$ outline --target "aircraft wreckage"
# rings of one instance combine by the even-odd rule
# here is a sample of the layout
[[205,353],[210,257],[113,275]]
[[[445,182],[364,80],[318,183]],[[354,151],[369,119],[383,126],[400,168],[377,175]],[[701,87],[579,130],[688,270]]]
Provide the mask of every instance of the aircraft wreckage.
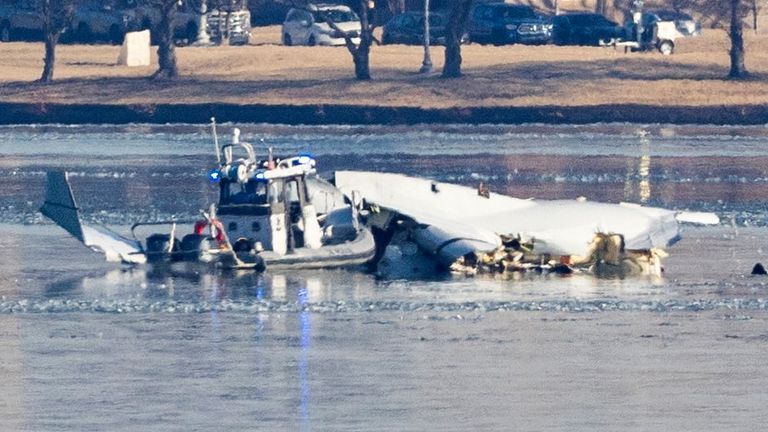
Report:
[[[197,221],[168,221],[134,224],[131,239],[104,227],[88,225],[82,222],[66,172],[48,172],[45,200],[41,212],[91,249],[104,253],[108,261],[136,264],[166,265],[177,261],[210,263],[227,268],[252,270],[357,266],[365,263],[377,265],[380,273],[397,276],[414,274],[401,269],[426,268],[428,272],[453,271],[465,274],[515,272],[532,270],[565,273],[584,270],[598,275],[660,274],[664,249],[680,239],[680,223],[719,224],[717,216],[711,213],[681,212],[630,204],[610,204],[576,200],[545,201],[515,198],[477,189],[390,173],[337,171],[332,184],[316,175],[315,160],[307,154],[278,160],[270,155],[264,160],[258,160],[251,145],[240,141],[237,129],[231,143],[220,147],[215,139],[218,166],[208,177],[219,184],[219,200],[208,208]],[[135,230],[142,225],[167,226],[170,230],[139,239]]]
[[719,224],[719,218],[713,213],[671,211],[626,203],[610,204],[587,201],[583,199],[546,201],[514,198],[489,192],[486,188],[475,189],[392,173],[341,171],[335,173],[335,185],[349,196],[361,196],[367,204],[367,223],[377,234],[377,241],[389,243],[378,265],[405,268],[412,257],[422,254],[432,258],[443,268],[467,274],[482,272],[513,272],[531,270],[565,273],[581,270],[604,276],[636,274],[658,275],[662,272],[661,261],[666,255],[665,249],[680,239],[680,223]]

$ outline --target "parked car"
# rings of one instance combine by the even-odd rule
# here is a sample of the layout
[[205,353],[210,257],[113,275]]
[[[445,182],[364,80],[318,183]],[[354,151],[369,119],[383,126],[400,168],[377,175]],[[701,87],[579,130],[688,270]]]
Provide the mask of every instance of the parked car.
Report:
[[[206,11],[206,29],[212,41],[219,42],[225,38],[221,35],[228,37],[230,45],[240,45],[247,44],[250,39],[250,14],[244,1],[240,0],[231,2],[228,7],[213,8]],[[193,43],[198,38],[202,11],[200,7],[200,3],[193,0],[181,0],[174,15],[172,23],[174,38],[178,43],[185,44]],[[140,29],[150,29],[153,42],[158,42],[159,28],[162,17],[160,9],[154,4],[143,2],[139,2],[133,10]],[[229,23],[229,32],[225,31]],[[132,2],[137,0],[126,0]]]
[[663,22],[670,22],[674,23],[675,28],[680,37],[696,36],[701,34],[701,24],[686,13],[670,10],[650,10],[643,12],[643,20],[646,27]]
[[601,14],[591,13],[575,13],[573,14],[566,14],[553,17],[552,38],[555,44],[562,45],[596,45],[605,44],[622,39],[627,37],[625,28],[610,20]]
[[292,0],[248,0],[248,6],[251,16],[251,26],[261,26],[281,24],[284,20],[288,11],[294,3]]
[[[419,45],[423,44],[424,40],[424,13],[411,11],[396,15],[383,26],[382,35],[382,44],[396,44]],[[439,12],[430,12],[429,16],[430,32],[430,44],[435,44],[440,45],[445,43],[445,30],[447,22],[447,16]],[[466,33],[460,42],[464,43],[468,42],[468,36]]]
[[639,17],[635,16],[627,20],[625,24],[629,38],[639,44],[639,49],[643,50],[658,49],[662,54],[669,55],[673,53],[676,39],[684,37],[696,36],[701,34],[701,25],[687,14],[668,10],[649,10],[642,12],[639,16],[640,27],[635,21]]
[[[200,13],[195,4],[188,0],[182,0],[174,14],[172,25],[175,39],[182,42],[191,43],[197,39],[200,19]],[[133,9],[134,19],[138,24],[139,30],[150,30],[152,41],[157,43],[157,36],[159,33],[159,27],[162,17],[162,13],[156,5],[144,1],[128,0],[126,1],[136,3]]]
[[502,3],[478,3],[471,13],[468,28],[469,37],[471,41],[481,43],[492,43],[498,45],[513,43],[534,44],[549,43],[551,36],[551,27],[539,16],[535,12],[532,7],[525,5],[517,5]]
[[[293,8],[288,11],[282,27],[282,40],[284,45],[345,45],[345,34],[353,39],[354,43],[358,44],[362,27],[358,16],[349,7],[341,5],[310,5],[305,8]],[[335,30],[326,22],[326,18],[332,21],[340,30]]]
[[40,7],[39,0],[17,0],[15,1],[5,1],[0,4],[0,42],[7,42],[13,40],[42,40],[44,31],[43,19]]
[[76,41],[86,43],[97,41],[106,41],[116,44],[121,44],[126,32],[138,30],[140,26],[137,22],[132,0],[84,0],[76,4],[70,28],[72,38]]
[[231,8],[223,8],[211,10],[207,14],[207,30],[211,38],[215,42],[221,42],[227,39],[230,45],[247,45],[250,39],[251,25],[250,12],[245,5],[236,4]]

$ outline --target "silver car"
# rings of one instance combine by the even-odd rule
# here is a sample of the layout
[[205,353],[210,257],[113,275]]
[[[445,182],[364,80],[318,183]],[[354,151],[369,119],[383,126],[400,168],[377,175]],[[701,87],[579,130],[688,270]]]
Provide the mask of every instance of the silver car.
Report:
[[[336,46],[345,44],[345,36],[350,37],[355,44],[360,44],[361,23],[359,17],[349,7],[341,5],[309,5],[305,8],[293,8],[288,11],[282,29],[282,40],[284,45],[325,45]],[[326,20],[333,22],[337,29],[332,28]]]

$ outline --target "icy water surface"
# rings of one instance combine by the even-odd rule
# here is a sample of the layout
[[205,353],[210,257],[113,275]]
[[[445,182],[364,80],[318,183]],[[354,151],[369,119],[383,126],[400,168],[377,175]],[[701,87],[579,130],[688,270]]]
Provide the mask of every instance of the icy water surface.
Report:
[[637,202],[671,208],[716,211],[724,221],[720,227],[688,228],[682,241],[669,249],[665,277],[602,281],[589,277],[441,278],[433,280],[379,280],[362,269],[260,274],[226,272],[182,265],[163,271],[123,268],[106,263],[38,215],[46,169],[68,169],[85,219],[124,226],[134,221],[194,217],[216,193],[204,176],[213,165],[213,149],[204,125],[130,126],[24,126],[0,128],[0,374],[0,431],[379,430],[760,430],[767,419],[768,380],[763,361],[768,353],[768,279],[748,275],[755,261],[767,262],[765,206],[768,201],[768,129],[638,125],[395,128],[242,126],[244,137],[263,151],[271,145],[279,155],[308,150],[317,156],[320,171],[359,169],[401,172],[474,186],[481,180],[510,195]]

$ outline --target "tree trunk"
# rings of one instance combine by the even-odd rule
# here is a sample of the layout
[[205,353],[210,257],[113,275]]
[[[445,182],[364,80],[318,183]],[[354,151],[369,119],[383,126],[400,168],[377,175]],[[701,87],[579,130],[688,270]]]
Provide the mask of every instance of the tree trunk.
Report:
[[[45,0],[40,4],[43,23],[43,35],[45,46],[44,68],[41,76],[38,82],[45,83],[49,83],[53,81],[54,68],[55,64],[55,49],[64,26],[67,21],[66,16],[68,12],[62,3],[56,3],[56,0]],[[57,0],[60,2],[64,0]]]
[[372,28],[369,23],[368,11],[368,0],[360,0],[360,15],[361,25],[360,44],[355,48],[350,50],[352,55],[355,68],[355,76],[357,80],[367,81],[371,79],[369,61],[370,49],[372,42]]
[[[360,38],[360,43],[355,45],[348,33],[345,36],[345,45],[352,56],[355,69],[355,77],[359,80],[371,80],[369,61],[370,48],[373,42],[373,27],[369,23],[369,15],[368,0],[359,0],[359,13],[361,25]],[[331,28],[335,32],[345,33],[341,28],[327,16],[321,14],[321,19],[325,21]]]
[[730,71],[728,77],[731,79],[741,79],[746,77],[748,73],[745,67],[744,54],[743,25],[740,13],[741,0],[730,0],[731,4],[731,18],[729,34],[731,42],[730,57]]
[[57,32],[46,31],[45,38],[45,46],[44,69],[39,82],[44,83],[49,83],[53,81],[53,77],[55,61],[55,50],[60,34]]
[[178,76],[178,71],[175,50],[174,37],[172,23],[176,9],[177,1],[169,2],[167,0],[163,6],[161,19],[158,29],[159,33],[158,48],[158,61],[159,67],[157,71],[153,74],[152,78],[166,78],[170,79]]
[[461,69],[462,58],[461,55],[461,38],[465,29],[470,7],[473,2],[470,0],[452,0],[446,30],[445,60],[442,75],[445,78],[456,78],[462,76]]
[[450,32],[446,34],[445,58],[444,63],[444,67],[441,75],[446,78],[456,78],[462,76],[461,67],[462,57],[461,59],[460,45],[455,37],[451,37]]
[[371,80],[370,70],[369,65],[369,49],[362,50],[362,43],[353,55],[353,59],[355,68],[355,76],[357,80],[366,81]]

